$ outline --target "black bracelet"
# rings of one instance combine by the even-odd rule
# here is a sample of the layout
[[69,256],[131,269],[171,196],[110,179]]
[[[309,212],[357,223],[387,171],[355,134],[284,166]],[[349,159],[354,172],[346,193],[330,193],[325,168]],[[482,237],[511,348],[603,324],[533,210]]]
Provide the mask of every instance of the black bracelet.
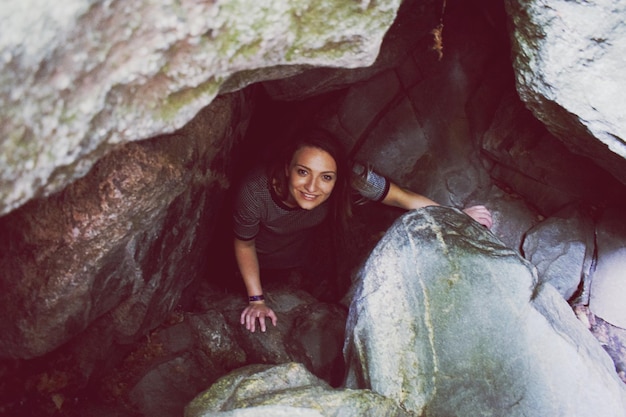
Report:
[[252,296],[249,296],[248,298],[249,302],[258,301],[264,301],[264,296],[262,295],[256,295]]

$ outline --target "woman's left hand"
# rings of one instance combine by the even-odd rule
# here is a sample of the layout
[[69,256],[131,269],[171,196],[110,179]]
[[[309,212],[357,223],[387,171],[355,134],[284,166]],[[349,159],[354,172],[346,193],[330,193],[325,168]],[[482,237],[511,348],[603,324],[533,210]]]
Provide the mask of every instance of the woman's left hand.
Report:
[[493,223],[492,216],[489,210],[485,206],[481,205],[475,205],[477,206],[472,206],[464,209],[463,212],[464,212],[482,225],[490,229]]

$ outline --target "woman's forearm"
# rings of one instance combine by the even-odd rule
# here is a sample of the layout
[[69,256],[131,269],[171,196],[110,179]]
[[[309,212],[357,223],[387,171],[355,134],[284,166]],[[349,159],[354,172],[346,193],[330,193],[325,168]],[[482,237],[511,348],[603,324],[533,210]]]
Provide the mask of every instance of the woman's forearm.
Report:
[[[260,270],[256,250],[255,241],[244,241],[234,238],[234,244],[236,260],[247,290],[248,297],[259,296],[263,295],[260,278]],[[262,332],[266,332],[266,319],[270,319],[272,324],[276,327],[278,319],[274,311],[266,305],[262,297],[259,299],[249,300],[249,302],[242,312],[240,318],[240,323],[245,326],[248,331],[255,332],[257,320]]]
[[381,203],[391,206],[402,208],[408,210],[413,209],[417,209],[428,206],[439,205],[438,203],[424,196],[402,188],[394,183],[391,183],[387,194]]
[[[383,204],[402,208],[407,210],[418,209],[429,206],[436,206],[440,204],[424,196],[402,188],[391,182],[388,194],[382,201]],[[491,213],[485,206],[479,205],[468,207],[463,210],[463,211],[477,222],[490,229],[493,225],[493,221]]]
[[249,296],[257,296],[263,294],[260,277],[260,272],[257,254],[254,240],[245,241],[234,238],[234,250],[237,263],[240,272],[243,278],[246,289]]

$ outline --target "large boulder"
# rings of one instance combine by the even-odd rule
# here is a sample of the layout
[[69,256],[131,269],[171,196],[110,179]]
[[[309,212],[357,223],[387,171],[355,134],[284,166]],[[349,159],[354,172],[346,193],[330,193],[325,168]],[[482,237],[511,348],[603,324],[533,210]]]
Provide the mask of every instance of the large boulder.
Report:
[[512,23],[512,49],[517,82],[517,89],[522,99],[537,118],[543,122],[553,134],[561,139],[571,150],[590,156],[626,184],[626,170],[622,159],[626,156],[626,117],[620,105],[626,93],[626,74],[623,70],[626,56],[626,3],[612,0],[547,2],[543,0],[506,0],[505,4]]
[[101,321],[100,344],[104,350],[111,342],[129,343],[156,327],[178,303],[185,288],[203,273],[209,241],[206,237],[213,229],[228,180],[231,151],[244,134],[251,110],[245,92],[222,95],[184,128],[174,134],[156,137],[149,140],[129,143],[106,156],[86,175],[61,192],[47,198],[34,200],[0,219],[0,228],[3,238],[0,242],[0,313],[5,319],[0,324],[0,357],[33,358],[50,352],[72,339],[97,321]]
[[33,197],[53,193],[85,174],[98,159],[120,144],[174,131],[182,126],[219,94],[242,88],[254,82],[285,77],[315,66],[354,68],[368,66],[374,62],[384,35],[395,19],[400,0],[346,2],[342,1],[283,0],[267,3],[254,0],[194,2],[162,1],[115,2],[72,0],[61,7],[57,4],[38,1],[9,2],[0,9],[1,34],[0,45],[0,214],[6,213]]
[[511,417],[534,415],[592,416],[597,415],[626,416],[626,387],[618,378],[610,358],[593,337],[577,319],[560,294],[551,285],[535,286],[537,279],[533,267],[514,251],[507,248],[486,229],[458,210],[441,207],[431,207],[407,213],[392,226],[374,250],[364,267],[350,309],[345,350],[348,366],[347,388],[367,388],[398,401],[408,410],[427,416],[504,415]]

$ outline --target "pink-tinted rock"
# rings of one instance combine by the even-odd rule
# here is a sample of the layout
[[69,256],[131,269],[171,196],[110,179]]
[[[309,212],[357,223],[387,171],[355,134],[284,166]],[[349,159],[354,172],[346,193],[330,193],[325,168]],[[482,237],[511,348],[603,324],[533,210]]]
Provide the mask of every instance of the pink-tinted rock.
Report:
[[[0,356],[26,358],[40,356],[53,350],[83,331],[96,320],[106,315],[116,341],[130,341],[160,323],[162,319],[177,303],[183,290],[201,271],[213,215],[219,206],[220,196],[227,185],[229,155],[236,138],[242,133],[236,126],[245,127],[245,96],[237,93],[218,100],[198,116],[188,127],[174,134],[125,145],[99,161],[89,174],[63,191],[48,198],[33,201],[22,208],[0,219],[2,234],[0,297],[1,323]],[[233,120],[234,114],[244,117]]]

